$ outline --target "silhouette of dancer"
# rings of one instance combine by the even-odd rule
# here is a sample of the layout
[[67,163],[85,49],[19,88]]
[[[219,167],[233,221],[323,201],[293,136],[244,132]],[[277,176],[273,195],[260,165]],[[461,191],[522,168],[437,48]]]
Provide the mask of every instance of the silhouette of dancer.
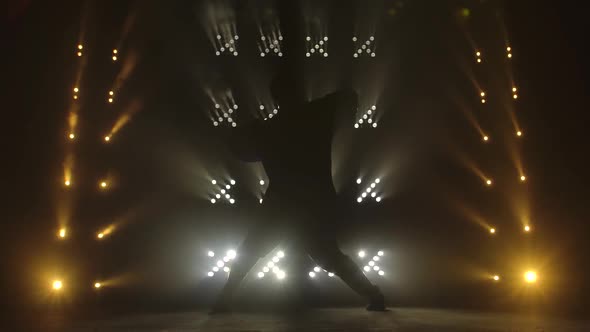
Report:
[[263,202],[264,216],[255,227],[249,230],[246,238],[238,249],[238,257],[233,263],[228,280],[213,308],[213,313],[228,311],[231,298],[242,280],[260,258],[264,257],[286,238],[297,241],[318,265],[340,277],[347,285],[370,302],[366,310],[385,311],[384,297],[378,288],[372,284],[351,258],[341,252],[333,231],[339,209],[336,192],[333,185],[331,172],[332,166],[331,153],[335,122],[340,112],[352,123],[358,100],[357,94],[352,90],[342,90],[310,102],[305,101],[302,86],[302,71],[297,59],[302,57],[300,43],[303,37],[297,38],[298,31],[296,23],[297,1],[280,1],[284,54],[281,67],[271,84],[271,92],[275,101],[280,105],[280,112],[269,121],[258,121],[251,125],[237,128],[234,132],[238,137],[232,140],[231,148],[238,158],[247,162],[262,162],[270,182]]

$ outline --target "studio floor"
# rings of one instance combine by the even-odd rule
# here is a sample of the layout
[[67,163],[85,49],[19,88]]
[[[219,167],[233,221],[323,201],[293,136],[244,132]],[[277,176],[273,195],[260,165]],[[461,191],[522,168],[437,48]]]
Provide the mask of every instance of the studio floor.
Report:
[[430,331],[455,332],[473,331],[482,332],[500,331],[511,332],[575,332],[590,331],[590,321],[578,321],[518,314],[507,314],[431,309],[393,308],[389,312],[381,313],[366,312],[363,308],[340,308],[338,309],[320,309],[288,314],[268,313],[235,313],[211,316],[203,311],[176,313],[131,315],[61,324],[60,328],[51,328],[51,330],[96,332],[101,331],[159,331],[163,332],[184,331],[246,331],[250,332],[259,331],[391,331],[407,332]]

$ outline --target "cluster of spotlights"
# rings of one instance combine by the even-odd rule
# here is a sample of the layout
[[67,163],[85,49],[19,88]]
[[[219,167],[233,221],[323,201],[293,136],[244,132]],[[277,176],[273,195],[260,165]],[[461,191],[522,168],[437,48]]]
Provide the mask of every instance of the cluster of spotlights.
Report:
[[110,90],[108,94],[109,95],[108,100],[109,103],[113,103],[114,99],[114,91]]
[[238,109],[238,105],[236,104],[230,107],[229,105],[226,110],[222,109],[222,106],[219,104],[215,104],[215,109],[213,113],[214,114],[213,125],[217,127],[218,126],[225,122],[232,126],[232,127],[236,127],[238,125],[232,117],[232,114]]
[[[207,274],[209,277],[213,277],[216,273],[222,271],[228,273],[230,272],[230,268],[228,265],[229,262],[233,260],[237,257],[237,253],[235,250],[231,249],[227,251],[225,256],[221,259],[216,262],[211,269]],[[211,258],[215,258],[215,253],[212,251],[208,251],[207,255]]]
[[328,37],[326,36],[323,37],[316,41],[316,40],[312,41],[312,37],[308,36],[306,38],[306,49],[307,47],[306,57],[310,57],[315,54],[319,56],[328,57],[327,46]]
[[[379,275],[384,277],[385,273],[378,264],[381,260],[384,255],[384,251],[380,250],[379,250],[363,268],[363,269],[365,273],[369,273],[372,271],[376,272]],[[362,250],[358,252],[358,256],[362,261],[366,258],[371,257],[363,250]]]
[[280,108],[280,106],[274,107],[273,106],[272,111],[267,111],[265,106],[261,104],[260,106],[259,104],[259,110],[263,113],[264,119],[264,120],[271,119],[276,115],[277,115]]
[[[380,182],[380,178],[376,178],[370,185],[365,188],[357,199],[357,203],[361,203],[370,196],[370,198],[372,198],[377,202],[381,202],[382,198],[377,193],[376,187]],[[357,184],[361,184],[363,179],[359,178],[356,180]]]
[[112,52],[112,61],[115,61],[113,62],[117,61],[118,57],[118,51],[117,49],[113,49]]
[[308,273],[309,277],[313,279],[314,278],[323,272],[326,273],[327,273],[328,277],[333,277],[336,275],[332,272],[329,272],[320,268],[319,266],[315,266],[313,270]]
[[375,128],[377,127],[377,122],[372,118],[374,118],[376,109],[377,109],[375,105],[373,105],[373,106],[364,112],[364,114],[357,121],[354,126],[354,128],[359,128],[364,124],[366,123],[372,127]]
[[236,181],[232,179],[228,183],[224,185],[220,184],[219,185],[217,180],[212,180],[211,182],[213,185],[218,185],[218,186],[219,192],[215,194],[215,197],[210,199],[210,203],[214,204],[223,199],[227,201],[231,204],[235,204],[235,199],[230,196],[229,191],[236,183]]
[[506,49],[507,54],[507,58],[511,59],[513,55],[512,54],[512,48],[509,46],[507,46]]
[[73,99],[77,100],[78,98],[79,89],[78,87],[74,87],[73,90]]
[[228,36],[226,37],[218,34],[216,37],[217,49],[215,53],[217,57],[223,54],[229,54],[234,56],[238,56],[237,44],[239,37],[237,34],[233,36]]
[[514,85],[512,88],[512,95],[513,99],[518,99],[517,89]]
[[478,63],[482,63],[483,59],[482,61],[482,55],[481,51],[476,51],[475,56],[476,54],[476,62]]
[[275,55],[280,57],[284,56],[281,50],[281,43],[283,40],[283,38],[280,34],[277,39],[270,36],[261,36],[260,39],[261,43],[259,44],[260,54],[261,57],[265,57],[267,55]]
[[77,47],[77,56],[80,57],[84,54],[82,52],[83,48],[83,45],[81,44],[80,43]]
[[268,275],[272,272],[276,278],[280,280],[285,279],[286,275],[285,271],[280,268],[279,264],[281,260],[285,257],[284,251],[278,250],[274,256],[266,263],[262,270],[257,273],[257,278],[261,279]]
[[[374,40],[375,40],[374,36],[370,36],[368,40],[367,40],[359,47],[356,50],[353,54],[353,57],[356,58],[364,54],[370,55],[371,57],[375,57],[376,55],[374,51],[374,45],[371,45]],[[355,35],[352,39],[352,40],[355,44],[355,48],[357,46],[356,44],[358,41],[358,39]],[[373,49],[371,49],[371,46],[373,46]]]
[[484,91],[481,91],[480,94],[481,99],[481,103],[484,104],[486,103],[486,98],[485,100],[486,94]]

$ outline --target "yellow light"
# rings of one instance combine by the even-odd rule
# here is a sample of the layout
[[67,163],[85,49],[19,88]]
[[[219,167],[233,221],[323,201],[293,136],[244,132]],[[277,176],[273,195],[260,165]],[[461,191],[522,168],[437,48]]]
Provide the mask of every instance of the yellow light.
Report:
[[75,134],[74,133],[70,133],[69,135],[69,139],[71,140],[75,139]]
[[485,99],[481,99],[481,103],[484,104],[486,103],[486,100]]
[[114,95],[114,93],[111,89],[111,91],[109,91],[109,95],[112,96]]
[[522,132],[521,131],[517,131],[516,135],[519,137],[523,136],[522,135]]
[[80,43],[78,46],[79,51],[80,50],[84,49],[83,48],[83,47]]
[[512,58],[512,54],[510,53],[508,53],[507,57],[510,58]]
[[79,91],[78,87],[76,87],[72,90],[76,93],[79,92]]
[[527,181],[526,180],[526,176],[522,175],[520,177],[520,181],[523,182]]
[[518,95],[517,94],[513,94],[513,99],[517,99],[518,97]]
[[97,237],[100,239],[101,239],[105,236],[104,235],[101,231],[101,233],[98,233]]
[[117,54],[118,52],[118,50],[117,49],[113,49],[113,54]]
[[52,284],[52,288],[55,290],[60,290],[62,287],[63,286],[62,281],[58,280],[54,280]]
[[73,99],[77,100],[79,98],[77,97],[79,96],[75,95],[74,94]]
[[481,97],[485,97],[485,92],[482,91],[480,94]]
[[500,276],[499,275],[495,275],[492,277],[494,281],[499,281],[500,280]]
[[479,63],[481,63],[482,60],[478,58],[477,61]]
[[487,179],[489,180],[486,180],[486,184],[489,186],[493,185],[491,184],[493,183],[491,179]]
[[481,55],[481,54],[478,50],[476,53],[477,58],[478,57],[482,56]]
[[104,140],[107,142],[111,141],[110,140],[110,135],[109,137],[108,135],[104,137]]
[[491,234],[495,234],[496,231],[495,228],[491,228],[490,231]]
[[64,185],[66,186],[70,186],[71,184],[70,180],[65,180]]
[[524,273],[524,278],[527,283],[535,283],[537,280],[537,276],[536,272],[532,271],[528,271]]
[[102,286],[100,282],[95,282],[94,287],[97,289],[101,287]]
[[524,231],[526,232],[530,232],[531,228],[529,225],[527,225],[524,227]]
[[100,183],[100,187],[102,188],[106,188],[107,186],[107,182],[103,181]]
[[117,61],[117,56],[113,56],[112,59],[113,61]]
[[59,237],[61,238],[65,238],[66,234],[66,230],[65,228],[61,228],[59,231]]
[[511,47],[508,46],[506,49],[507,52],[510,52],[511,51]]
[[483,136],[483,140],[487,142],[489,139],[489,137],[487,136]]
[[113,98],[109,98],[108,101],[110,103],[114,102],[113,101]]
[[82,56],[82,52],[77,52],[77,56],[81,57]]

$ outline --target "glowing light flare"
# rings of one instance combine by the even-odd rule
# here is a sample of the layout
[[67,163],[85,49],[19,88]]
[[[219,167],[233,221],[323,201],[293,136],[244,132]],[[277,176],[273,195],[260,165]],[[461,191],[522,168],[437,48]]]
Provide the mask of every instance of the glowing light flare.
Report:
[[52,289],[57,290],[58,290],[62,289],[63,285],[62,281],[60,280],[54,280],[52,283]]
[[285,279],[286,275],[287,274],[283,271],[279,271],[276,275],[276,277],[280,280],[281,280]]
[[237,252],[235,250],[231,249],[227,251],[227,257],[230,259],[235,259],[237,255]]
[[104,135],[104,140],[105,142],[109,142],[111,140],[111,136],[110,135],[106,135],[105,137]]
[[500,276],[498,275],[494,275],[493,277],[492,275],[492,279],[497,282],[498,281],[500,280]]
[[102,239],[104,237],[104,233],[100,232],[102,233],[98,233],[97,236],[98,239]]
[[215,255],[216,254],[212,251],[208,251],[207,253],[208,257],[214,257]]
[[491,179],[487,179],[486,181],[486,185],[488,186],[492,186],[493,182]]
[[495,234],[496,233],[496,229],[494,228],[490,228],[490,230],[489,230],[491,234]]
[[526,176],[525,175],[521,175],[520,177],[520,181],[523,182],[527,181],[526,180]]
[[94,288],[97,289],[101,288],[102,286],[103,285],[99,282],[95,282],[94,284]]
[[527,283],[531,284],[536,282],[538,277],[537,278],[537,274],[535,271],[529,270],[524,273],[524,278]]
[[380,251],[382,250],[378,251],[377,255],[382,257],[383,255],[384,257],[384,251]]
[[516,133],[517,137],[522,137],[523,134],[522,131],[518,130]]
[[71,185],[71,181],[69,180],[65,180],[64,183],[65,186],[68,187]]
[[529,225],[525,225],[524,227],[524,231],[527,232],[527,233],[531,231],[531,227]]
[[66,230],[65,228],[61,228],[58,233],[58,236],[61,238],[65,238],[66,236]]
[[358,252],[358,256],[361,258],[364,258],[366,255],[365,251],[362,251],[362,250]]
[[75,134],[74,133],[70,133],[68,136],[68,137],[70,140],[74,140],[75,138]]
[[308,274],[310,278],[315,278],[316,274],[312,271],[313,272],[309,272]]
[[486,135],[483,136],[483,141],[487,142],[488,140],[489,142],[489,137]]
[[100,187],[100,188],[104,189],[108,187],[108,182],[106,181],[101,181],[99,185]]

